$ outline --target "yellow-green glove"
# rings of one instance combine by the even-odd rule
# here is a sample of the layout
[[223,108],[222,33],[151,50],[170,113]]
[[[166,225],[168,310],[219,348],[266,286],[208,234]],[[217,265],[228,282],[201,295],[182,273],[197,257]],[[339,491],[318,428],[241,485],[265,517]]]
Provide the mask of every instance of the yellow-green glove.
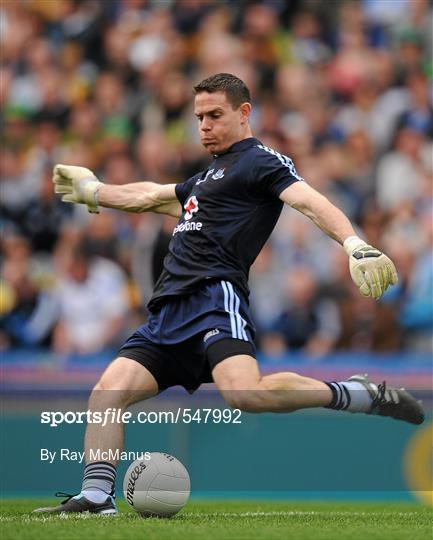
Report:
[[351,277],[363,296],[379,299],[388,287],[390,285],[395,285],[398,281],[398,277],[394,263],[387,256],[377,249],[369,245],[359,237],[353,236],[346,239],[343,245],[345,250],[349,257],[349,265]]
[[91,170],[83,167],[58,164],[54,167],[53,174],[53,182],[55,185],[55,193],[63,194],[62,198],[62,202],[86,204],[90,213],[99,213],[98,202],[98,190],[102,184],[97,178]]

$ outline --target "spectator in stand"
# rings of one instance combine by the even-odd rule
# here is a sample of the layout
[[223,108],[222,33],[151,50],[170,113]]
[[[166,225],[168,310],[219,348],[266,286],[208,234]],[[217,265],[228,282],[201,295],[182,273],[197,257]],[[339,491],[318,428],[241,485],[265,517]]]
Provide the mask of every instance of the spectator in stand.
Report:
[[[401,276],[398,286],[384,296],[383,302],[393,313],[399,327],[396,332],[399,337],[399,347],[420,352],[431,353],[433,349],[433,251],[432,208],[421,217],[420,227],[415,238],[411,235],[412,243],[404,244],[407,240],[403,235],[408,232],[401,227],[394,229],[388,240],[390,252],[397,260]],[[406,227],[414,229],[414,224],[407,220]]]
[[97,352],[107,347],[115,347],[122,339],[122,334],[128,309],[128,302],[125,276],[117,264],[104,258],[96,257],[90,257],[81,247],[70,252],[66,275],[60,277],[53,291],[53,295],[58,306],[59,318],[54,330],[53,339],[53,350],[60,354],[75,354],[84,355]]
[[404,202],[410,201],[415,202],[421,189],[421,178],[424,170],[432,172],[432,143],[428,142],[424,134],[415,126],[408,125],[400,128],[396,135],[394,149],[386,154],[379,160],[377,168],[376,193],[378,205],[386,211],[391,211]]
[[323,356],[330,352],[337,341],[341,331],[338,309],[332,300],[319,297],[319,291],[313,273],[306,267],[294,267],[287,277],[286,305],[283,310],[270,325],[268,332],[263,335],[264,352],[272,353],[287,349],[291,351],[301,351],[315,358]]
[[0,168],[1,190],[1,199],[0,203],[3,219],[19,228],[25,214],[25,210],[32,199],[38,195],[39,189],[39,185],[35,183],[34,179],[25,166],[24,154],[23,150],[16,149],[12,147],[2,147],[0,150]]
[[5,349],[13,346],[18,347],[31,347],[50,344],[50,332],[55,314],[48,296],[44,290],[49,288],[49,277],[43,275],[37,267],[36,262],[31,256],[31,246],[25,238],[14,233],[3,231],[2,240],[2,276],[0,280],[0,294],[1,313],[0,320],[0,348]]
[[281,277],[284,273],[284,267],[281,260],[277,255],[272,243],[267,242],[251,268],[250,277],[249,281],[251,292],[250,300],[253,316],[257,326],[257,334],[256,338],[260,346],[262,335],[268,330],[269,322],[274,320],[276,314],[282,312],[284,305],[284,284]]
[[29,202],[21,222],[23,230],[26,236],[31,242],[32,249],[35,254],[48,256],[53,253],[55,247],[63,224],[72,219],[72,208],[61,203],[53,192],[52,185],[52,166],[47,166],[43,174],[42,183],[38,196]]
[[427,212],[423,219],[423,224],[426,235],[426,245],[415,262],[413,271],[410,276],[405,298],[402,307],[400,314],[400,323],[405,331],[405,346],[412,350],[430,353],[433,351],[433,247],[432,214]]

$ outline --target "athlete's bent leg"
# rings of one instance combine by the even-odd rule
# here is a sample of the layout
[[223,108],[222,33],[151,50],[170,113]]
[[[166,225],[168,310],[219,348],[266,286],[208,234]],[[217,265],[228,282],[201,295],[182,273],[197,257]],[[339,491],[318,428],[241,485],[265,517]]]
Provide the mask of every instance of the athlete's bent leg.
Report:
[[227,402],[233,407],[250,412],[289,412],[304,408],[321,407],[390,417],[414,424],[422,424],[425,416],[421,403],[404,389],[386,389],[386,382],[376,385],[365,375],[355,375],[342,382],[324,382],[289,372],[283,372],[262,376],[256,360],[252,356],[243,354],[229,357],[216,364],[212,372],[214,382]]
[[289,372],[282,372],[262,377],[256,359],[248,355],[237,355],[225,359],[216,365],[212,372],[214,382],[226,401],[233,407],[249,412],[289,412],[304,408],[327,406],[331,402],[332,393],[328,385],[320,381]]

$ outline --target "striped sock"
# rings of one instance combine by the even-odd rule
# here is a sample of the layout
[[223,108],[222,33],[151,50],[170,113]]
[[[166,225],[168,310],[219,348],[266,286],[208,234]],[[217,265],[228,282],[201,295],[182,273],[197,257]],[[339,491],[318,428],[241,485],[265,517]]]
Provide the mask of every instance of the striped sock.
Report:
[[346,410],[350,412],[368,412],[371,408],[372,398],[370,394],[363,384],[355,381],[345,382],[337,382],[325,382],[332,392],[332,399],[330,404],[326,408],[337,410]]
[[88,499],[96,503],[104,502],[107,498],[108,495],[114,495],[115,488],[116,470],[115,466],[105,461],[88,463],[85,467],[81,493]]

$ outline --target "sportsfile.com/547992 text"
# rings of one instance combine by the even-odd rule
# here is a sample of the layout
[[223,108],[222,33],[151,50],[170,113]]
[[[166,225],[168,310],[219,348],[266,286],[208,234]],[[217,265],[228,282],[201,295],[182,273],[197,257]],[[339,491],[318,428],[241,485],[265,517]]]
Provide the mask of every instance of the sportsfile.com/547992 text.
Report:
[[194,409],[180,407],[171,411],[142,411],[135,414],[131,412],[116,408],[108,408],[102,411],[45,411],[41,412],[41,424],[46,424],[50,427],[57,427],[62,424],[78,424],[89,423],[100,424],[104,426],[117,423],[130,424],[138,423],[143,424],[155,424],[159,423],[163,424],[194,423],[212,423],[241,424],[241,410],[235,409],[200,408]]

